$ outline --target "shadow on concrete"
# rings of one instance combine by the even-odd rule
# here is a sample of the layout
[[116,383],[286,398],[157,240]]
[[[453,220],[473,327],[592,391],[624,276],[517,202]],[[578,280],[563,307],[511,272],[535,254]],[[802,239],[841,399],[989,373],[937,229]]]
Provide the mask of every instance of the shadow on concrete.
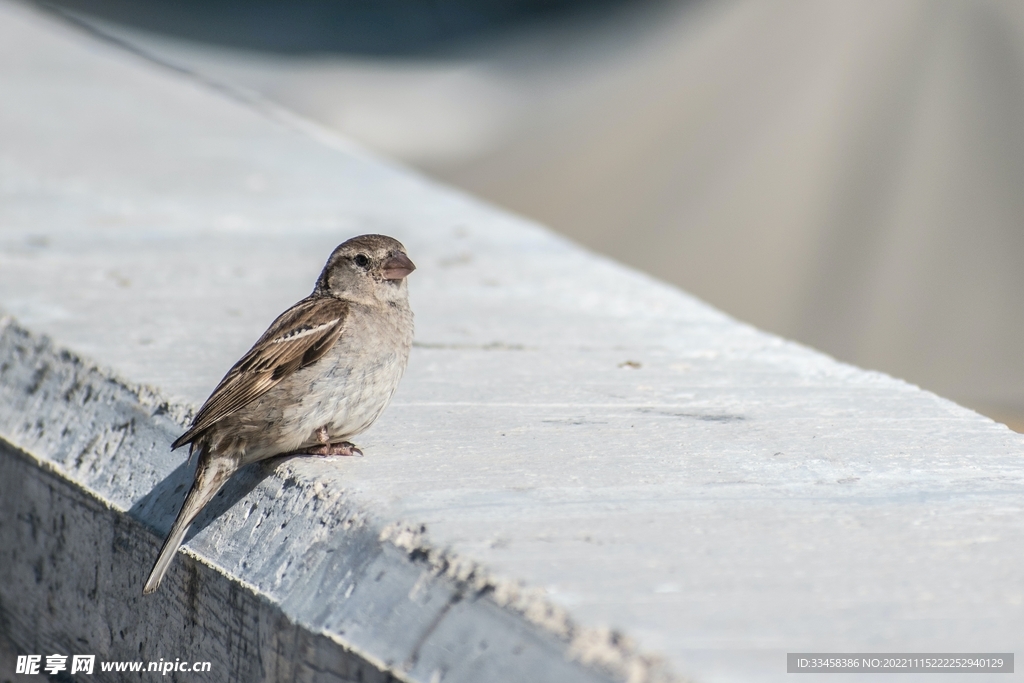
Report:
[[429,53],[460,43],[503,33],[545,21],[570,19],[604,9],[650,0],[375,0],[369,3],[364,0],[182,0],[46,0],[40,4],[165,35],[227,47],[290,54],[329,53],[411,56]]
[[[193,481],[197,457],[193,457],[190,462],[184,462],[176,468],[130,508],[129,515],[164,537],[168,533]],[[185,544],[248,494],[265,479],[272,474],[280,464],[296,456],[280,456],[248,465],[238,471],[206,507],[199,514],[184,539]]]

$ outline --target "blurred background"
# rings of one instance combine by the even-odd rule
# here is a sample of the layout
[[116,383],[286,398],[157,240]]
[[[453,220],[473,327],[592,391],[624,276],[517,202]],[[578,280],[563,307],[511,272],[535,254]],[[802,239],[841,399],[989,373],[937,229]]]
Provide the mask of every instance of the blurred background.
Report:
[[960,402],[1020,430],[1024,427],[1024,2],[1015,0],[73,0],[57,0],[56,8],[163,61],[257,94],[445,182],[536,220],[598,251],[678,285],[734,316],[863,367],[885,371]]

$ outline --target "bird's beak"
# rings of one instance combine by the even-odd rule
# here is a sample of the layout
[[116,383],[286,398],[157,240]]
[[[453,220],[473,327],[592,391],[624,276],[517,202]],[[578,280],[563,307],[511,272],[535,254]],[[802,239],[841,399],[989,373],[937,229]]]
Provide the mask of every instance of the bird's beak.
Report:
[[400,280],[404,278],[414,271],[416,267],[410,259],[403,253],[397,253],[390,256],[382,265],[382,272],[385,279],[390,280]]

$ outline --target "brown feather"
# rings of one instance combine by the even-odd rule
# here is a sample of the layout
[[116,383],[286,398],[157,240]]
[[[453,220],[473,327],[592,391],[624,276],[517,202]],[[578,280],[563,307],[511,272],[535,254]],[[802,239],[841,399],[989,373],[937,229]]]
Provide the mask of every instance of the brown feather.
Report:
[[286,311],[274,321],[266,332],[242,358],[229,370],[198,413],[189,429],[172,444],[172,449],[191,443],[216,423],[259,398],[285,378],[302,368],[316,362],[332,348],[343,332],[349,309],[348,302],[328,297],[308,297]]

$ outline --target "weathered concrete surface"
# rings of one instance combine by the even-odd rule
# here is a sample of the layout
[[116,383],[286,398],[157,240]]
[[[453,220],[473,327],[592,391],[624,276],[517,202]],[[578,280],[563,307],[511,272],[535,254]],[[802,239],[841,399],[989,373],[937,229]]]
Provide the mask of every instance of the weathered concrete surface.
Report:
[[[5,409],[0,431],[10,440],[29,444],[49,457],[40,461],[0,442],[0,535],[11,558],[0,570],[0,626],[24,653],[96,654],[99,660],[164,660],[209,661],[216,679],[243,681],[352,681],[429,680],[440,674],[445,680],[602,680],[565,661],[559,638],[498,607],[486,588],[436,576],[424,558],[416,562],[402,547],[380,541],[381,529],[342,494],[282,463],[266,463],[235,479],[196,524],[201,530],[230,506],[239,537],[218,539],[222,559],[231,554],[240,568],[277,566],[274,577],[254,585],[231,579],[204,561],[183,561],[158,599],[142,598],[141,589],[160,541],[146,526],[155,522],[164,533],[187,481],[186,469],[163,457],[168,438],[177,433],[174,407],[49,347],[6,321],[0,335],[1,398]],[[153,490],[139,495],[135,482]],[[276,476],[262,481],[276,466]]]
[[[233,672],[255,647],[271,661],[337,644],[330,674],[343,678],[346,666],[367,666],[419,680],[551,680],[659,677],[668,670],[703,681],[783,679],[786,651],[1015,651],[1024,639],[1024,437],[952,403],[877,373],[866,373],[735,322],[676,290],[584,252],[536,227],[350,150],[311,138],[180,74],[165,71],[14,5],[0,6],[0,304],[22,327],[53,338],[52,350],[8,321],[2,335],[0,436],[24,453],[0,455],[5,480],[3,528],[27,561],[7,563],[2,612],[19,637],[61,644],[38,624],[37,595],[78,593],[59,557],[78,552],[78,582],[98,563],[109,608],[90,628],[131,634],[132,641],[109,637],[111,652],[150,641],[172,656],[196,643]],[[306,294],[331,247],[353,233],[389,232],[405,242],[419,269],[410,281],[419,342],[393,407],[359,442],[368,455],[358,459],[294,459],[235,483],[197,529],[153,604],[137,597],[149,562],[181,496],[185,457],[164,451],[179,423],[281,309]],[[263,630],[294,623],[315,646],[277,645],[275,632],[245,635],[255,619]],[[193,627],[192,616],[223,602],[239,627]],[[73,536],[37,500],[46,497],[75,513]],[[116,383],[58,350],[66,348],[116,372]],[[120,397],[90,418],[97,384]],[[382,562],[380,582],[349,568]],[[56,539],[87,538],[89,551]]]

